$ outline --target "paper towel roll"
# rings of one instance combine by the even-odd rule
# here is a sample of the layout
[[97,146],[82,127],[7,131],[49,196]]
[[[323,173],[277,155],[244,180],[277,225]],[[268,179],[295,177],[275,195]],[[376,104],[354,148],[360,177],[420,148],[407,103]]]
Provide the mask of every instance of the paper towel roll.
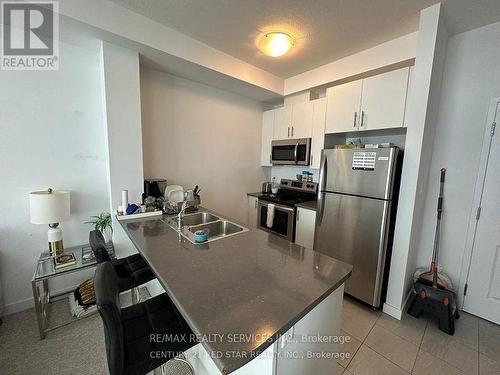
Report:
[[124,213],[125,213],[128,206],[128,190],[122,190],[121,193],[121,205],[123,209]]

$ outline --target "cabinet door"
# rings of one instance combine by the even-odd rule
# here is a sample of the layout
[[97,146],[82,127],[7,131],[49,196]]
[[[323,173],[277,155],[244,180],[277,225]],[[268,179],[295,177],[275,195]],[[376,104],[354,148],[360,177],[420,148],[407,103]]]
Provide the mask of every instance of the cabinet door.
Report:
[[275,114],[274,110],[263,112],[262,123],[262,128],[261,151],[261,166],[271,166],[271,143],[273,139],[274,131],[274,120]]
[[361,104],[361,116],[359,124],[359,130],[366,130],[390,128],[402,127],[404,124],[404,117],[408,82],[409,68],[400,69],[364,79],[363,84]]
[[314,240],[315,224],[316,212],[313,210],[301,208],[300,207],[297,209],[296,224],[295,243],[299,245],[309,249],[313,249]]
[[252,196],[248,196],[248,203],[247,222],[247,226],[250,228],[256,228],[257,226],[258,201],[258,198]]
[[311,138],[312,134],[313,110],[313,106],[312,102],[308,101],[306,102],[293,105],[292,116],[292,126],[290,134],[290,138]]
[[286,139],[290,138],[292,117],[292,106],[285,107],[281,107],[274,110],[275,114],[274,121],[274,135],[273,139],[276,140]]
[[357,131],[359,121],[362,84],[362,80],[358,80],[327,89],[327,111],[325,133],[333,133],[353,131]]
[[313,116],[312,137],[310,167],[314,169],[320,169],[320,159],[321,151],[324,147],[325,129],[326,107],[326,98],[322,98],[313,101]]

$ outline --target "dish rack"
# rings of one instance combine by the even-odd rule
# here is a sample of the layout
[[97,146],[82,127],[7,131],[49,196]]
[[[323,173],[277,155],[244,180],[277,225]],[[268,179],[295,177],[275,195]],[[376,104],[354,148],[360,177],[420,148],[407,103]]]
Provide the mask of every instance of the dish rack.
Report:
[[198,210],[198,206],[201,204],[201,200],[199,196],[197,196],[192,200],[188,200],[177,202],[171,202],[167,200],[164,203],[163,209],[166,214],[178,214],[181,210],[184,203],[187,202],[185,212],[193,212]]

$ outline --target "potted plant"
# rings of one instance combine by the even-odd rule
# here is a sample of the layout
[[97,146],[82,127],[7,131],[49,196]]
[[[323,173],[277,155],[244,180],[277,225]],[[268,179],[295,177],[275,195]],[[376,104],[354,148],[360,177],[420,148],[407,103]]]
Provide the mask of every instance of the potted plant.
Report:
[[101,214],[96,216],[92,216],[90,221],[85,222],[85,224],[92,224],[96,230],[99,230],[102,234],[106,243],[111,242],[112,238],[113,229],[112,228],[112,218],[110,214],[106,212],[102,212]]

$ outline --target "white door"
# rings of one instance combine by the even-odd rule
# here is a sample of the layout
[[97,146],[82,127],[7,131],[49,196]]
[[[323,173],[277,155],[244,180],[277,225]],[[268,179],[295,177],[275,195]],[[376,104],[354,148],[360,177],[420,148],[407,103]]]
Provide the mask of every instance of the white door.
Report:
[[292,117],[292,106],[288,106],[275,109],[274,128],[274,135],[273,140],[279,140],[286,139],[290,138]]
[[250,228],[256,228],[257,226],[258,201],[258,198],[253,196],[248,196],[248,203],[247,222],[247,226]]
[[402,127],[404,124],[404,119],[409,73],[409,67],[404,68],[367,78],[363,80],[363,84],[361,102],[361,111],[359,125],[359,130],[366,130],[390,128]]
[[290,138],[311,138],[312,134],[313,110],[313,104],[310,100],[306,102],[300,103],[293,105],[292,118],[292,126],[290,134]]
[[316,211],[299,207],[298,209],[297,207],[296,224],[295,243],[299,245],[309,249],[313,249],[314,239],[315,225]]
[[472,254],[463,309],[468,312],[494,322],[500,325],[500,183],[500,143],[499,126],[495,129],[495,123],[500,124],[500,98],[496,103],[490,115],[492,125],[488,125],[481,158],[481,165],[476,186],[477,195],[475,207],[480,207],[480,211],[471,235],[472,247]]
[[261,153],[261,166],[271,166],[271,143],[273,139],[274,133],[274,118],[275,114],[274,110],[272,110],[263,112],[262,123]]
[[360,106],[362,87],[362,80],[359,80],[332,87],[327,90],[327,111],[325,133],[333,133],[353,131],[357,131],[358,127],[360,111]]
[[321,98],[316,100],[312,101],[313,105],[313,116],[312,137],[311,152],[310,167],[314,169],[320,169],[320,159],[321,151],[324,147],[325,131],[326,101],[326,98]]

